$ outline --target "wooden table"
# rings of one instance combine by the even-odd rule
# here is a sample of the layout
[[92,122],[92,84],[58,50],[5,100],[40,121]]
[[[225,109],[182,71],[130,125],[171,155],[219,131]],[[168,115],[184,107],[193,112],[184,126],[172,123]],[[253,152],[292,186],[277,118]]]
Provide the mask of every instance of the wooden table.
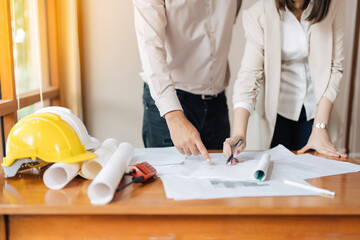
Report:
[[[0,177],[0,239],[149,239],[153,240],[182,239],[260,239],[264,240],[273,239],[337,239],[360,239],[360,172],[308,180],[315,186],[328,189],[337,193],[334,199],[318,196],[238,198],[209,200],[176,201],[167,199],[160,178],[146,185],[139,184],[134,185],[117,194],[110,204],[103,206],[92,206],[89,202],[86,192],[90,181],[79,178],[74,179],[65,189],[56,191],[47,189],[42,181],[42,174],[36,175],[29,173],[23,173],[13,178],[4,179],[2,171]],[[358,160],[348,159],[347,161],[360,164]],[[127,176],[122,183],[131,180]]]

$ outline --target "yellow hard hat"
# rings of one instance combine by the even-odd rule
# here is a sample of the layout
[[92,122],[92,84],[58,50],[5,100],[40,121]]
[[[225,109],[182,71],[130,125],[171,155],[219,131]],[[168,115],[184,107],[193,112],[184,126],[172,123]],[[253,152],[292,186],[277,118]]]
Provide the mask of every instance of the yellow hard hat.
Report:
[[4,157],[2,165],[4,167],[9,167],[18,159],[30,158],[35,161],[37,158],[49,163],[57,162],[72,163],[93,159],[98,155],[86,151],[85,146],[81,144],[80,140],[76,133],[70,125],[59,117],[58,115],[50,113],[36,113],[27,116],[14,125],[9,134],[6,146],[6,157]]

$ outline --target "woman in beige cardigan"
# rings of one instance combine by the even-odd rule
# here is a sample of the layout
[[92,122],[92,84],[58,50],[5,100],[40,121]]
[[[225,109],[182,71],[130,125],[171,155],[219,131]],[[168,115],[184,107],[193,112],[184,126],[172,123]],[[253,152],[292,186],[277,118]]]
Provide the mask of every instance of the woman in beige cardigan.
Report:
[[338,151],[331,141],[327,132],[327,126],[334,101],[338,92],[343,69],[344,7],[344,1],[340,0],[260,0],[251,7],[243,12],[243,24],[247,41],[241,67],[234,88],[233,102],[234,106],[234,128],[232,136],[225,141],[223,151],[225,156],[229,158],[236,143],[242,138],[243,142],[235,151],[235,155],[239,153],[246,147],[246,136],[248,120],[255,106],[257,97],[260,87],[264,87],[264,101],[265,111],[263,117],[270,130],[270,137],[267,141],[271,147],[281,144],[292,150],[299,150],[300,154],[312,148],[322,154],[339,157],[346,157],[347,155]]

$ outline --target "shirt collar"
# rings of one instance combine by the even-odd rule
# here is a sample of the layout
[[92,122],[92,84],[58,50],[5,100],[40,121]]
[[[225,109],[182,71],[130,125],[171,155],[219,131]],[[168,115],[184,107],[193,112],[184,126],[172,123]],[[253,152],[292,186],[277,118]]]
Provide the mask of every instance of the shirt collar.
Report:
[[[305,20],[309,15],[310,14],[313,7],[314,1],[315,0],[310,0],[310,1],[307,7],[304,11],[302,15],[302,16],[301,20]],[[285,10],[280,10],[280,19],[283,20],[285,12],[285,11],[290,12],[290,10],[286,7],[288,6],[285,6]]]

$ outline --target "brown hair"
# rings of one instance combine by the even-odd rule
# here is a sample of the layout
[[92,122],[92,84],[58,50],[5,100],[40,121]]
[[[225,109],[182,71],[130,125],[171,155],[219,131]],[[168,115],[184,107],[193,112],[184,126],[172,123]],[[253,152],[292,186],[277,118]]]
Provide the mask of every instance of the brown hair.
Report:
[[[329,8],[331,0],[314,0],[313,7],[309,15],[306,20],[307,20],[313,23],[317,23],[321,21],[326,17],[329,10]],[[294,5],[293,0],[275,0],[276,6],[279,13],[281,9],[282,10],[286,10],[285,9],[286,6],[292,13],[295,9]],[[310,2],[310,0],[305,0],[303,5],[302,10],[306,9]]]

